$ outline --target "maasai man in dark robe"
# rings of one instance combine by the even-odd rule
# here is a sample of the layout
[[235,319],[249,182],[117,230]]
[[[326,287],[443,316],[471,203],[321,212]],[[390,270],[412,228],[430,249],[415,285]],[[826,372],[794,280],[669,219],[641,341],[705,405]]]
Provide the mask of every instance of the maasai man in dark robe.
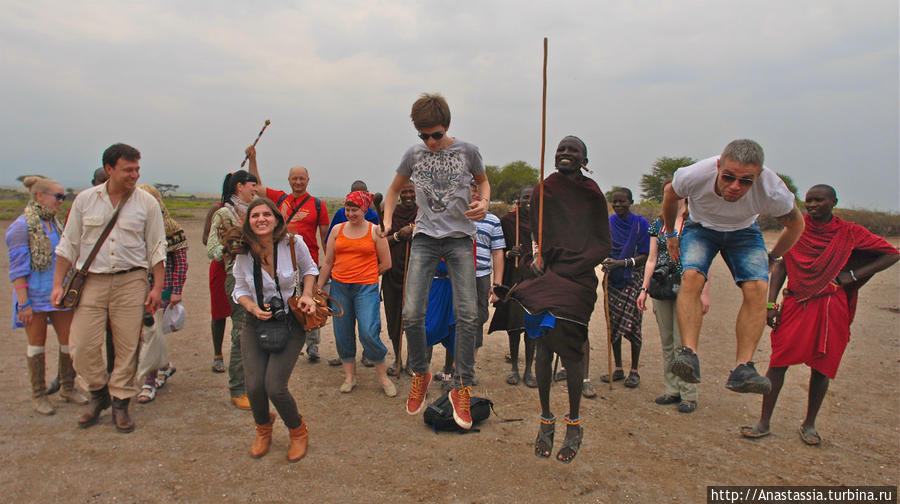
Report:
[[[774,267],[768,297],[767,324],[772,327],[771,338],[772,353],[767,376],[772,383],[772,391],[763,396],[761,417],[758,425],[741,427],[742,436],[759,439],[770,434],[770,421],[788,366],[803,363],[812,368],[809,383],[807,415],[800,427],[800,437],[807,445],[818,445],[822,441],[815,428],[815,420],[831,379],[835,377],[841,359],[850,337],[850,325],[854,318],[859,290],[874,274],[887,268],[900,260],[900,252],[883,238],[854,223],[843,220],[833,215],[832,210],[837,203],[836,191],[829,185],[816,185],[809,189],[805,198],[807,214],[804,218],[806,226],[799,240]],[[788,284],[783,293],[783,306],[779,307],[776,301],[786,276]]]
[[[598,279],[594,270],[610,252],[607,204],[602,192],[594,181],[584,176],[580,171],[587,163],[587,150],[583,141],[573,136],[567,136],[560,142],[555,155],[555,165],[558,171],[546,178],[543,184],[543,240],[540,256],[533,261],[536,278],[522,282],[509,294],[523,305],[526,311],[525,320],[526,332],[537,337],[535,369],[542,411],[540,428],[535,444],[535,455],[549,458],[553,447],[555,417],[550,409],[550,393],[553,353],[558,354],[568,370],[567,381],[569,400],[569,413],[564,416],[567,427],[565,440],[557,455],[558,461],[569,462],[577,455],[583,435],[579,412],[584,370],[584,347],[588,339],[588,326],[597,298]],[[541,208],[540,189],[536,189],[532,196],[531,228],[538,231]]]
[[[506,245],[503,285],[511,287],[527,279],[534,278],[530,267],[533,257],[531,245],[532,239],[530,220],[530,203],[533,187],[528,185],[522,188],[515,208],[500,219]],[[511,365],[511,370],[506,379],[507,384],[516,385],[520,382],[518,363],[519,342],[524,336],[525,348],[525,371],[521,378],[529,388],[537,388],[537,381],[532,372],[532,364],[536,345],[534,339],[525,336],[523,321],[524,312],[519,302],[499,301],[495,304],[495,311],[489,327],[489,332],[505,330],[508,336]]]
[[[600,376],[602,382],[625,380],[625,387],[636,388],[641,380],[638,372],[640,352],[642,345],[642,311],[638,308],[637,299],[641,291],[643,280],[643,268],[649,253],[649,222],[643,217],[629,212],[634,200],[631,191],[626,188],[618,188],[612,195],[611,205],[615,213],[609,217],[612,248],[611,256],[603,261],[603,271],[609,275],[608,289],[611,342],[616,368],[611,378],[607,375]],[[629,340],[631,347],[631,368],[627,378],[624,374],[622,356],[622,338]],[[590,382],[585,381],[584,394],[589,397],[587,390]]]
[[382,295],[384,302],[386,321],[389,337],[392,343],[395,358],[393,364],[387,370],[388,376],[397,376],[403,368],[403,362],[400,355],[400,351],[402,332],[402,294],[409,243],[412,238],[412,232],[417,212],[415,190],[411,182],[402,187],[399,195],[400,203],[396,208],[392,217],[391,229],[395,231],[386,237],[390,248],[392,268],[382,275]]

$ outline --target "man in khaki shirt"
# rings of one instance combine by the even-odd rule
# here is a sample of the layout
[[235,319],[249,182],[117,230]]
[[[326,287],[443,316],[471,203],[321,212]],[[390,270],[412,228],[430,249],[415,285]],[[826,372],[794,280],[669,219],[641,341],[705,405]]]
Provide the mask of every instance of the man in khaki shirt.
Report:
[[[118,219],[88,270],[88,276],[72,321],[70,343],[74,366],[81,386],[91,392],[91,399],[88,409],[78,420],[79,427],[85,428],[95,424],[103,410],[112,405],[115,428],[121,432],[132,432],[134,427],[127,410],[130,399],[137,391],[135,384],[142,316],[145,311],[153,312],[159,307],[164,280],[165,234],[161,211],[154,197],[136,187],[140,169],[140,154],[138,150],[125,144],[114,144],[103,152],[103,164],[109,178],[106,183],[81,192],[74,200],[65,229],[56,250],[57,258],[51,302],[58,305],[63,298],[63,282],[67,272],[73,264],[81,268],[123,197],[131,193],[119,214]],[[112,329],[115,353],[115,360],[112,372],[108,376],[102,351],[107,321]],[[149,288],[147,268],[153,270],[153,289]]]

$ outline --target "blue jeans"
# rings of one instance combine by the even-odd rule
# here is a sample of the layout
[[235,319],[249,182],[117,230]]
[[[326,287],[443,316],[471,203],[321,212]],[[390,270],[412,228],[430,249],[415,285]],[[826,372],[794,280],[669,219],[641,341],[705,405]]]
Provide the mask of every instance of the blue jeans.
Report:
[[403,318],[409,352],[408,365],[416,374],[425,374],[428,370],[425,318],[429,289],[438,264],[443,256],[446,262],[451,282],[456,324],[456,335],[454,352],[457,372],[465,386],[470,386],[473,376],[475,343],[478,326],[477,322],[475,270],[473,240],[469,237],[437,239],[420,233],[414,236],[410,251],[403,311]]
[[767,250],[757,222],[750,227],[730,232],[717,231],[706,228],[699,224],[689,220],[685,222],[681,240],[681,261],[683,270],[696,270],[708,278],[708,270],[717,253],[721,253],[735,281],[739,286],[743,281],[759,280],[768,282],[769,263]]
[[346,284],[332,279],[330,295],[340,304],[344,311],[343,317],[333,317],[333,326],[338,355],[343,363],[351,363],[355,361],[356,351],[356,327],[358,323],[359,339],[363,349],[363,356],[374,364],[383,364],[387,350],[380,338],[381,326],[379,284]]

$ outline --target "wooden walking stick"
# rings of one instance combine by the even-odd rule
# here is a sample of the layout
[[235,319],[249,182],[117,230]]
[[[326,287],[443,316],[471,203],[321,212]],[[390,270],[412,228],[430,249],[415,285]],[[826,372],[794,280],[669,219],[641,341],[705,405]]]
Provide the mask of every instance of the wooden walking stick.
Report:
[[539,211],[538,234],[538,247],[536,259],[538,266],[543,266],[543,261],[541,253],[542,249],[543,229],[543,199],[545,146],[546,130],[546,108],[547,86],[548,39],[544,36],[543,43],[543,51],[544,55],[543,62],[543,84],[542,107],[541,147],[540,169],[539,190]]
[[[252,145],[255,147],[263,133],[267,127],[267,126],[271,124],[271,121],[267,119],[264,124],[262,128],[259,132],[257,137],[254,141]],[[245,157],[240,166],[240,167],[244,167],[249,157],[249,155],[245,155]]]
[[613,362],[612,353],[611,334],[612,334],[610,322],[609,302],[608,293],[608,273],[604,272],[603,284],[604,306],[605,315],[607,330],[607,338],[609,385],[611,391],[613,387]]
[[[405,287],[407,278],[410,249],[410,245],[411,241],[407,241],[405,249],[404,270],[403,282],[401,288],[401,315],[400,319],[401,323],[400,333],[398,343],[398,354],[397,356],[398,364],[397,376],[400,377],[400,372],[403,368],[403,361],[401,357],[402,351],[402,345],[404,329],[403,328],[403,316],[402,314],[405,303]],[[411,228],[414,228],[414,224],[410,224]]]
[[[515,243],[515,247],[519,248],[519,231],[520,219],[519,210],[520,206],[517,198],[516,203],[516,222]],[[517,255],[515,259],[515,267],[518,268],[519,266],[519,256]]]

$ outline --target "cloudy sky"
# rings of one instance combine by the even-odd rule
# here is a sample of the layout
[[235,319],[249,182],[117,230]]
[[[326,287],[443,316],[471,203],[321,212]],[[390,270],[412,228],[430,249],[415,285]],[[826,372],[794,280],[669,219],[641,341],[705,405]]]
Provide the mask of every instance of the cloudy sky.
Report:
[[450,133],[479,146],[486,163],[501,166],[519,159],[540,166],[542,37],[550,37],[546,170],[551,172],[554,146],[566,134],[577,134],[587,142],[593,176],[602,188],[625,185],[639,192],[638,180],[660,156],[706,157],[718,153],[730,139],[749,137],[764,145],[768,167],[793,177],[801,191],[818,182],[835,185],[842,205],[900,211],[898,4],[896,0],[693,1],[421,2],[362,1],[276,2],[101,2],[2,2],[0,18],[2,122],[0,129],[0,184],[15,184],[16,175],[39,172],[72,187],[86,186],[105,146],[121,140],[142,150],[142,182],[180,184],[184,191],[218,193],[225,173],[238,168],[244,151],[267,118],[273,122],[258,145],[263,182],[287,190],[287,168],[301,163],[311,172],[310,191],[319,196],[342,196],[353,179],[366,179],[371,190],[385,190],[404,151],[418,139],[408,117],[410,105],[422,91],[441,91],[454,113]]

